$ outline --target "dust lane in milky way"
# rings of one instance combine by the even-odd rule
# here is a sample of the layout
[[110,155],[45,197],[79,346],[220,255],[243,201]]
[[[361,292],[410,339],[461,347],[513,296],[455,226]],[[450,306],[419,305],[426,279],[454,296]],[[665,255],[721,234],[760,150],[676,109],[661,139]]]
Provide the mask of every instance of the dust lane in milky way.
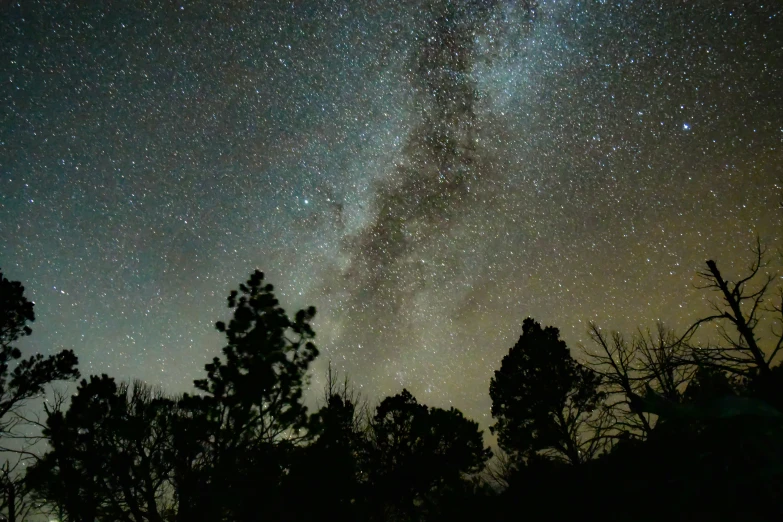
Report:
[[25,346],[32,350],[76,349],[86,373],[106,372],[121,378],[138,377],[176,391],[187,389],[222,343],[212,324],[226,315],[225,296],[257,266],[265,271],[288,310],[313,304],[320,310],[316,326],[322,355],[313,372],[316,387],[329,359],[373,399],[407,386],[424,403],[457,406],[486,423],[489,377],[517,336],[525,315],[559,327],[572,348],[584,339],[587,321],[626,331],[661,320],[680,328],[704,310],[707,295],[694,289],[694,273],[707,258],[717,258],[728,274],[744,265],[755,234],[773,248],[780,242],[783,117],[779,96],[783,70],[781,8],[771,3],[707,1],[684,3],[541,2],[532,13],[517,1],[385,2],[234,2],[126,3],[109,6],[24,2],[3,8],[0,145],[0,264],[8,277],[24,281],[36,305],[35,332]]

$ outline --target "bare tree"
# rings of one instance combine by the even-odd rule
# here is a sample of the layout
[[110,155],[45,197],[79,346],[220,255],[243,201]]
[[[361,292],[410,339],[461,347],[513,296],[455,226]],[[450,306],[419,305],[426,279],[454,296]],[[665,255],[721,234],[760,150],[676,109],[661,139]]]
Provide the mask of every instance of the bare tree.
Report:
[[754,258],[746,273],[734,282],[725,278],[718,268],[717,263],[711,259],[706,262],[707,269],[698,274],[706,282],[700,287],[718,292],[720,298],[711,305],[715,313],[698,320],[691,328],[692,332],[704,323],[716,323],[721,343],[699,347],[692,352],[697,361],[738,377],[749,379],[757,376],[767,381],[771,376],[773,362],[783,346],[783,332],[771,328],[773,339],[771,346],[764,346],[758,330],[766,312],[774,313],[778,318],[783,317],[783,308],[780,303],[767,306],[766,300],[770,297],[771,287],[777,276],[767,272],[766,252],[758,239],[753,250]]
[[484,481],[497,490],[503,490],[509,487],[509,480],[517,468],[517,464],[511,456],[501,448],[494,448],[492,457],[487,463],[481,475]]
[[589,325],[589,336],[598,349],[597,353],[585,350],[588,356],[588,365],[601,376],[606,399],[604,406],[610,419],[605,421],[603,432],[605,437],[614,438],[619,437],[646,438],[655,427],[655,417],[635,407],[632,397],[642,394],[649,388],[671,401],[678,402],[685,387],[696,369],[689,357],[689,346],[690,332],[682,337],[678,337],[661,323],[657,324],[655,330],[638,330],[629,343],[620,332],[604,333],[595,323]]
[[358,433],[368,430],[369,420],[371,416],[369,404],[366,399],[351,383],[347,375],[340,379],[339,371],[333,370],[331,361],[329,361],[327,371],[326,382],[324,386],[323,393],[318,409],[328,407],[333,397],[338,397],[352,405],[354,411],[353,422],[353,432]]

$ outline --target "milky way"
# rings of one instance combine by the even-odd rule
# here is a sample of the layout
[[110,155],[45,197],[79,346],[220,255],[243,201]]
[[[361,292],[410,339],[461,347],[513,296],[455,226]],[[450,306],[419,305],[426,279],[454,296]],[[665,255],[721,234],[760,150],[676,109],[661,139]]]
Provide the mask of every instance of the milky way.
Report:
[[457,406],[487,425],[489,377],[518,335],[525,316],[559,327],[571,347],[585,341],[588,321],[627,332],[661,321],[680,329],[705,310],[707,295],[693,288],[695,271],[710,257],[732,274],[744,266],[756,234],[773,249],[781,240],[780,184],[783,177],[783,14],[775,2],[541,2],[532,9],[520,1],[379,1],[371,2],[127,2],[119,3],[19,2],[0,6],[2,126],[0,130],[0,265],[8,277],[23,281],[35,302],[38,321],[24,348],[47,352],[73,347],[85,372],[137,378],[185,391],[222,344],[213,322],[226,318],[225,296],[255,268],[264,270],[288,310],[312,304],[319,309],[316,327],[321,355],[312,376],[316,388],[329,359],[372,400],[406,387],[425,404]]

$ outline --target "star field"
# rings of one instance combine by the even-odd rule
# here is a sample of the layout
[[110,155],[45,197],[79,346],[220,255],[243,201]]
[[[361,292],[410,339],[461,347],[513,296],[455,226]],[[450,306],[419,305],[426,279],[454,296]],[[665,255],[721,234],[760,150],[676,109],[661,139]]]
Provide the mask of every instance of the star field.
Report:
[[11,2],[0,6],[0,265],[8,278],[23,281],[37,308],[33,334],[22,347],[32,351],[76,350],[84,374],[105,372],[120,378],[140,378],[175,392],[187,390],[222,344],[213,322],[226,319],[225,296],[255,268],[264,270],[287,311],[315,304],[317,344],[322,353],[312,373],[317,388],[329,359],[372,400],[407,387],[423,402],[437,406],[452,404],[487,425],[489,377],[518,336],[524,316],[558,327],[577,354],[589,321],[627,332],[661,321],[682,329],[705,310],[709,295],[694,289],[695,272],[711,257],[730,275],[745,266],[756,234],[773,250],[780,244],[783,167],[783,10],[774,2],[667,2],[541,1],[532,14],[518,1],[235,2]]

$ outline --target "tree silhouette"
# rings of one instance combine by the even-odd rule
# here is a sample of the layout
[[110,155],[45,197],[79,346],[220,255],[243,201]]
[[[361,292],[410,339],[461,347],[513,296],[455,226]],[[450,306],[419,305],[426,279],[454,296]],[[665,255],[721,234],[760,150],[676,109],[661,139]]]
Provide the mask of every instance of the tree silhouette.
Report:
[[[324,403],[317,413],[312,415],[309,430],[312,442],[295,453],[295,461],[285,483],[284,491],[291,507],[288,520],[321,520],[326,512],[335,520],[359,520],[366,507],[362,476],[362,456],[366,453],[367,437],[367,424],[361,396],[350,386],[347,377],[339,384],[330,363],[324,393]],[[309,491],[310,502],[296,502],[302,491]]]
[[32,459],[24,452],[15,454],[7,454],[5,462],[0,467],[0,487],[2,491],[0,495],[0,509],[6,516],[0,515],[0,519],[4,522],[14,522],[18,520],[27,520],[30,515],[36,513],[36,508],[40,503],[31,489],[22,470]]
[[631,396],[644,394],[647,386],[670,401],[680,402],[682,389],[692,378],[695,368],[689,352],[688,338],[680,338],[659,322],[654,331],[639,329],[628,342],[618,331],[608,335],[594,324],[590,324],[588,334],[598,349],[597,353],[587,350],[587,365],[601,377],[601,389],[606,397],[605,403],[607,411],[609,427],[613,437],[644,439],[650,435],[656,424],[657,418],[634,407],[637,403],[631,401]]
[[[0,269],[0,440],[0,451],[16,454],[16,461],[36,459],[37,455],[29,450],[29,446],[35,443],[36,438],[30,436],[31,431],[23,429],[36,425],[26,415],[27,407],[31,400],[41,397],[48,385],[60,380],[73,380],[79,377],[77,366],[78,360],[73,351],[67,349],[52,355],[35,354],[23,359],[21,350],[15,345],[18,340],[33,333],[29,325],[35,320],[34,304],[24,296],[24,287],[20,282],[7,280]],[[3,497],[4,509],[8,520],[15,521],[23,507],[25,488],[15,471],[19,466],[8,466],[3,475],[4,493]]]
[[[72,350],[65,350],[47,357],[39,353],[21,361],[22,352],[12,344],[22,337],[30,335],[32,331],[28,324],[35,320],[33,305],[24,295],[24,288],[20,282],[7,280],[0,270],[0,436],[9,433],[18,423],[18,417],[12,415],[18,411],[31,399],[39,396],[44,390],[45,386],[55,381],[76,379],[79,375],[77,368],[78,360]],[[16,366],[11,369],[13,362]]]
[[484,447],[482,433],[478,428],[478,424],[465,418],[461,412],[453,408],[446,410],[428,407],[419,403],[406,389],[399,394],[385,398],[376,409],[371,425],[371,446],[368,457],[368,475],[379,507],[387,510],[387,516],[396,513],[409,519],[417,518],[416,511],[432,511],[437,498],[452,489],[461,487],[466,474],[479,472],[491,455],[491,451]]
[[45,432],[52,449],[28,473],[28,481],[46,501],[60,507],[67,515],[69,520],[125,520],[135,522],[164,522],[163,514],[172,502],[170,484],[171,466],[166,457],[166,448],[170,442],[172,402],[142,382],[116,384],[113,378],[103,375],[82,381],[66,412],[50,411]]
[[33,308],[34,304],[24,296],[24,288],[19,281],[8,281],[0,270],[0,346],[4,350],[10,348],[10,344],[16,341],[21,337],[30,335],[33,330],[26,324],[35,320]]
[[264,284],[264,274],[257,270],[228,297],[228,305],[234,313],[228,325],[219,321],[215,327],[226,336],[227,344],[223,349],[223,358],[216,357],[206,367],[207,377],[194,382],[201,395],[185,395],[180,404],[187,414],[179,420],[175,433],[175,446],[179,454],[174,456],[180,520],[220,520],[226,516],[245,519],[255,516],[262,498],[269,502],[265,507],[269,511],[279,499],[278,490],[290,451],[290,446],[300,439],[300,433],[307,425],[307,410],[301,399],[307,370],[318,352],[311,340],[315,335],[310,325],[316,309],[301,310],[290,320],[274,296],[272,285]]
[[[774,347],[763,358],[770,368],[762,373],[748,339],[752,337],[764,351],[754,331],[769,282],[749,294],[743,288],[761,269],[755,268],[745,283],[727,283],[716,269],[710,272],[729,309],[699,322],[726,321],[735,325],[734,345],[702,349],[689,344],[696,326],[679,338],[659,324],[657,332],[640,331],[628,342],[619,334],[606,335],[593,324],[589,333],[599,349],[587,368],[573,359],[558,330],[525,318],[518,342],[511,348],[490,382],[494,426],[503,458],[490,475],[507,491],[499,497],[479,475],[491,456],[477,424],[455,409],[432,408],[420,403],[406,390],[384,399],[370,415],[346,380],[339,385],[330,367],[321,407],[309,417],[303,399],[309,366],[317,354],[310,325],[315,309],[302,310],[289,319],[258,271],[227,298],[233,319],[215,326],[228,339],[222,355],[206,365],[206,378],[195,381],[197,392],[172,400],[140,383],[118,384],[105,374],[81,382],[66,411],[59,402],[49,412],[43,434],[52,446],[21,481],[10,463],[0,470],[0,505],[12,520],[25,517],[31,501],[48,503],[61,521],[190,522],[257,520],[393,520],[516,519],[522,509],[558,519],[577,517],[610,487],[617,492],[605,520],[677,518],[726,520],[740,511],[757,520],[779,519],[783,512],[777,500],[783,493],[783,452],[777,443],[783,435],[783,413],[769,398],[783,369],[772,365]],[[2,350],[12,361],[22,357],[12,343],[31,332],[26,324],[35,317],[20,285],[4,281]],[[47,358],[5,372],[4,391],[19,389],[16,372],[29,371],[28,382],[47,383],[37,375]],[[19,410],[33,394],[10,408],[5,434],[26,418]],[[751,334],[744,334],[730,299],[735,299]],[[640,508],[648,497],[660,499],[654,514]],[[568,491],[567,502],[551,503],[552,491]]]
[[[745,274],[732,281],[725,278],[718,268],[717,263],[712,260],[706,261],[707,269],[699,274],[705,282],[703,288],[713,290],[721,296],[713,306],[714,313],[695,322],[690,330],[694,330],[706,323],[716,323],[721,340],[720,344],[694,347],[693,356],[704,366],[709,366],[721,372],[727,373],[745,381],[747,388],[779,408],[783,408],[783,371],[775,362],[783,346],[783,329],[775,329],[775,325],[783,316],[783,290],[778,289],[778,299],[771,306],[767,304],[776,276],[766,272],[767,263],[764,249],[758,239],[753,250],[754,258]],[[771,337],[769,345],[763,342],[764,335],[761,326],[765,318],[769,320]]]
[[503,359],[500,370],[496,371],[490,383],[490,394],[492,402],[492,415],[497,421],[490,429],[498,435],[498,443],[518,464],[533,454],[541,452],[576,465],[593,457],[599,448],[599,438],[583,433],[591,416],[601,401],[603,395],[599,392],[600,378],[595,372],[578,364],[571,356],[566,343],[559,338],[559,329],[552,327],[543,328],[530,317],[523,321],[523,333],[516,344]]
[[734,520],[739,516],[760,520],[777,520],[783,513],[778,500],[783,492],[783,454],[778,443],[783,433],[783,414],[759,398],[738,396],[726,375],[716,372],[713,367],[700,368],[684,393],[682,402],[671,401],[648,388],[644,396],[631,397],[640,410],[659,416],[659,423],[647,442],[625,453],[626,460],[634,460],[648,470],[647,478],[654,478],[655,483],[647,486],[656,495],[663,499],[662,507],[687,518],[701,517],[713,520]]

